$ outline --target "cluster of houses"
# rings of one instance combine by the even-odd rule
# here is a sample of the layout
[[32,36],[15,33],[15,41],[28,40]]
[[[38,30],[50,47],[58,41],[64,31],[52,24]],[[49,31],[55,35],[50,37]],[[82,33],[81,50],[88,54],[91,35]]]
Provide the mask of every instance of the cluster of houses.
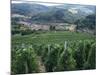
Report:
[[48,30],[49,31],[51,26],[54,27],[54,30],[65,30],[72,31],[76,31],[76,25],[72,24],[64,23],[31,23],[33,24],[26,22],[20,22],[18,23],[26,26],[27,26],[32,30]]

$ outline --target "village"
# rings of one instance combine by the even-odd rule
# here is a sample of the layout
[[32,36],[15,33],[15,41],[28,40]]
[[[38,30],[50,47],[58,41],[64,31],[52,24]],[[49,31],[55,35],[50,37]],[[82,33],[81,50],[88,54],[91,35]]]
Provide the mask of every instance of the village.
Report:
[[62,31],[60,30],[64,31],[62,30],[66,31],[64,30],[68,31],[72,31],[72,32],[76,31],[76,26],[78,25],[66,23],[32,23],[24,22],[20,21],[22,22],[17,22],[20,24],[28,27],[29,29],[34,30],[43,30],[47,31],[51,30],[55,30]]

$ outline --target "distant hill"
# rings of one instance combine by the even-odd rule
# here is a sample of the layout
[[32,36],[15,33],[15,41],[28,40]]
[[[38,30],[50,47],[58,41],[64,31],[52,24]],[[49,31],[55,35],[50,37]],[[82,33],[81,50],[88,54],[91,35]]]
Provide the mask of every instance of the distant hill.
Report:
[[16,3],[12,4],[11,10],[12,14],[17,14],[32,17],[28,19],[25,19],[33,23],[35,22],[39,22],[39,23],[43,22],[43,23],[45,22],[47,23],[50,22],[48,23],[53,22],[62,22],[73,23],[79,19],[84,18],[89,15],[94,14],[95,14],[96,7],[91,5],[87,5],[71,4],[66,4],[55,6],[48,6],[37,4],[21,3],[17,4]]
[[31,16],[37,14],[41,12],[44,12],[48,10],[48,7],[38,4],[34,4],[24,3],[20,3],[18,4],[14,3],[13,5],[12,3],[11,9],[12,15],[14,13],[22,15]]

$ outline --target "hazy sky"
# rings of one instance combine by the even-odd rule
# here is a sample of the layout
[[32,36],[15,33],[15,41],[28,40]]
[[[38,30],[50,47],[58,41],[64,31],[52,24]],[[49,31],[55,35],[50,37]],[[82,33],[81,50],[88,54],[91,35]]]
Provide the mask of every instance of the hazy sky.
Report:
[[[41,3],[39,4],[50,5],[48,6],[53,5],[59,5],[55,3],[66,3],[79,4],[85,4],[92,5],[96,5],[96,0],[12,0],[12,3],[22,3],[23,1],[35,1],[48,2],[55,2],[53,3]],[[31,3],[32,2],[30,2],[30,3]]]

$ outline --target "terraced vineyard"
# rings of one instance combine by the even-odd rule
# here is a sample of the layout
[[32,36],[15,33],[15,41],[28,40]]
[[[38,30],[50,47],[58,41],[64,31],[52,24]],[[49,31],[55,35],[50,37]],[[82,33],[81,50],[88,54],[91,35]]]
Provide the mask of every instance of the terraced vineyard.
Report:
[[90,34],[84,33],[69,32],[65,31],[50,31],[46,32],[43,32],[45,33],[39,32],[38,34],[34,34],[34,33],[29,35],[19,36],[12,36],[12,43],[16,44],[15,43],[21,44],[23,43],[27,43],[31,44],[29,43],[34,44],[42,44],[40,43],[46,44],[44,43],[48,44],[51,43],[49,44],[54,43],[64,43],[66,41],[71,40],[69,41],[76,40],[82,40],[91,39],[95,39],[95,36]]

